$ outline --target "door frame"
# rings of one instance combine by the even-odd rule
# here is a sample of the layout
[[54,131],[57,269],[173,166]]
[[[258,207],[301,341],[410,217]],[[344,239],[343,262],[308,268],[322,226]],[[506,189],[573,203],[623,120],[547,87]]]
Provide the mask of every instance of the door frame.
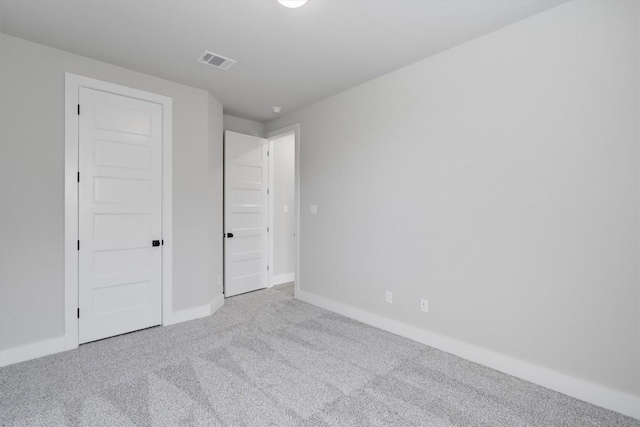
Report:
[[[269,186],[270,190],[273,186],[273,139],[290,134],[294,134],[295,138],[294,148],[295,152],[294,179],[294,198],[294,206],[296,210],[296,218],[295,230],[296,234],[295,241],[295,245],[294,288],[294,298],[297,296],[300,289],[300,124],[294,124],[267,133],[265,136],[269,141]],[[269,224],[270,230],[274,230],[274,214],[273,191],[269,192]],[[269,241],[269,264],[272,268],[274,264],[274,244],[273,233],[269,233],[268,237]],[[274,269],[270,268],[268,276],[268,288],[273,286]]]
[[65,220],[64,235],[64,338],[66,351],[79,346],[79,320],[77,316],[79,301],[79,257],[77,245],[79,238],[79,197],[77,176],[79,165],[78,155],[79,151],[79,122],[78,109],[80,88],[86,88],[155,103],[161,105],[163,114],[162,134],[162,175],[161,179],[162,193],[162,238],[165,244],[161,247],[162,253],[162,325],[171,324],[172,308],[172,144],[172,98],[132,88],[90,78],[67,72],[65,76],[65,202],[64,211]]

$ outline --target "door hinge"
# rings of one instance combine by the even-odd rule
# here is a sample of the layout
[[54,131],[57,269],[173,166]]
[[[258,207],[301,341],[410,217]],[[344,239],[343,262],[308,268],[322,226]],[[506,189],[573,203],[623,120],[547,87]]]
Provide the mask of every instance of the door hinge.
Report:
[[78,104],[77,107],[77,114],[80,115],[80,104]]
[[267,232],[271,231],[270,230],[269,226],[268,228],[267,226]]
[[161,240],[161,245],[164,245],[164,240]]
[[78,307],[77,312],[77,317],[79,320],[80,316],[80,310]]
[[269,264],[267,267],[267,271],[269,271]]
[[80,242],[78,239],[77,244],[77,250],[80,250]]
[[80,173],[78,170],[77,175],[77,181],[79,184],[80,180]]
[[267,193],[269,196],[270,192],[269,194],[269,189],[267,189]]
[[269,157],[270,153],[271,152],[267,151],[267,157]]

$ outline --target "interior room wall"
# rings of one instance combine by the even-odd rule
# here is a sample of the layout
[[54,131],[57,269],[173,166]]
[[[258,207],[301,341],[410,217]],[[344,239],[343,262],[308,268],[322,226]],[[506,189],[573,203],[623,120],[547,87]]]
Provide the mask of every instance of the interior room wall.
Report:
[[214,285],[211,290],[209,302],[223,294],[223,229],[223,177],[224,173],[223,164],[223,136],[224,132],[223,119],[223,105],[212,95],[208,93],[209,108],[209,178],[207,182],[211,192],[210,204],[211,214],[207,223],[210,234],[208,240],[211,247],[209,254],[210,258],[208,262],[210,271],[210,277]]
[[238,117],[226,114],[223,116],[224,122],[224,130],[227,130],[239,133],[260,137],[264,137],[264,124],[259,122],[254,121]]
[[0,201],[0,323],[3,327],[0,339],[0,350],[13,348],[49,339],[64,336],[64,261],[63,257],[64,219],[64,96],[65,71],[167,96],[173,97],[173,259],[173,296],[174,312],[207,304],[222,290],[216,283],[217,275],[222,275],[221,238],[219,227],[221,223],[222,108],[218,101],[207,92],[8,36],[0,33]]
[[[266,124],[266,132],[296,123],[301,127],[301,293],[391,320],[559,373],[557,377],[577,379],[637,398],[640,394],[639,189],[639,18],[637,1],[572,1],[455,48],[326,99]],[[429,299],[429,313],[420,312],[420,298]],[[385,290],[393,291],[393,304],[385,303]],[[310,215],[309,205],[318,205],[318,215]]]
[[[289,134],[274,139],[270,155],[273,156],[273,168],[270,172],[273,176],[273,184],[271,188],[274,205],[273,210],[274,216],[273,220],[274,256],[274,275],[277,280],[279,276],[286,278],[294,274],[295,268],[295,246],[296,242],[295,235],[296,224],[295,187],[295,134]],[[283,211],[286,205],[287,212]]]

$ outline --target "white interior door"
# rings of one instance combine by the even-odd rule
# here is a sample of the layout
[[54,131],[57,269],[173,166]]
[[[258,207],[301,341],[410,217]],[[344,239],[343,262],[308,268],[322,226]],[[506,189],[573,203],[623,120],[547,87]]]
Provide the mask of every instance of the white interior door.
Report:
[[224,197],[225,205],[225,297],[231,296],[267,287],[268,283],[268,237],[267,233],[268,221],[268,160],[267,156],[268,144],[267,139],[225,131],[225,193]]
[[83,343],[161,324],[161,255],[161,207],[162,123],[162,108],[159,104],[80,87],[79,131],[79,342]]

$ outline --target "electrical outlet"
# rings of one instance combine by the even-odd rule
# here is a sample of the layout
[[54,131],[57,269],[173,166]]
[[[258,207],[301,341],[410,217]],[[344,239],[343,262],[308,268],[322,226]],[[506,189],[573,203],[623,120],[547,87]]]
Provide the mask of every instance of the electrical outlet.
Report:
[[288,213],[288,205],[284,205],[283,208],[283,213],[286,213],[284,214]]
[[217,284],[220,285],[222,284],[222,275],[218,275],[217,278]]
[[317,207],[317,205],[310,205],[310,212],[312,215],[316,215],[318,210]]
[[385,296],[385,301],[388,303],[392,303],[392,292],[390,291],[386,291]]
[[428,300],[426,299],[421,299],[421,311],[423,312],[427,312],[429,311],[428,306]]

